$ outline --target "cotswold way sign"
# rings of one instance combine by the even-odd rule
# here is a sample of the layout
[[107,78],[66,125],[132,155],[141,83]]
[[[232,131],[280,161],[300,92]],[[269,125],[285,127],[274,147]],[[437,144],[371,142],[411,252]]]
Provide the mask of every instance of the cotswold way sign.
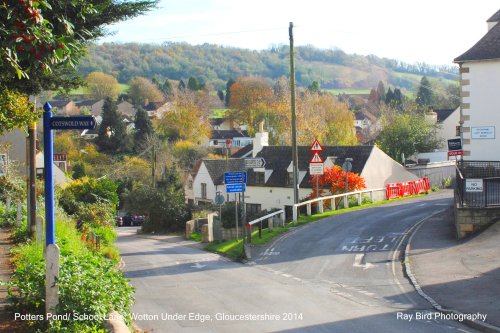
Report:
[[95,118],[92,116],[80,116],[76,117],[51,117],[50,122],[50,130],[62,130],[83,129],[95,129],[97,124]]

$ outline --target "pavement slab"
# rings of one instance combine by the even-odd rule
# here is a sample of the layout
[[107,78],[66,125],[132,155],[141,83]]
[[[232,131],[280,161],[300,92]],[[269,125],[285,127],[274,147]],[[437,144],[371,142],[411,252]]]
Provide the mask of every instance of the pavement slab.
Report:
[[500,267],[500,223],[496,223],[477,235],[460,241],[456,239],[453,221],[453,213],[451,208],[429,219],[421,226],[412,239],[410,257],[412,271],[423,291],[446,309],[456,310],[466,314],[474,314],[478,313],[487,315],[486,323],[500,327]]

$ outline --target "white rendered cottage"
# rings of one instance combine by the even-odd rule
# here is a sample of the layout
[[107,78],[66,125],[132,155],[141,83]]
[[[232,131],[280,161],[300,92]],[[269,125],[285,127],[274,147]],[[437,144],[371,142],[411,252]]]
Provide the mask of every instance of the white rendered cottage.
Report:
[[487,21],[488,31],[479,41],[466,52],[455,59],[454,62],[460,65],[460,78],[462,102],[461,106],[462,138],[464,150],[464,160],[489,161],[500,161],[500,140],[498,131],[500,130],[500,23],[500,9]]

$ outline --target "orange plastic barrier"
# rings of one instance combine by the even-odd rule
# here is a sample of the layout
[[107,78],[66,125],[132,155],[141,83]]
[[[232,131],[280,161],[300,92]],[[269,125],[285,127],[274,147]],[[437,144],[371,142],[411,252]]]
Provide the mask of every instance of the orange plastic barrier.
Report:
[[396,184],[387,184],[386,187],[386,198],[388,199],[395,198],[399,197],[400,190],[398,185]]
[[386,198],[388,199],[407,196],[414,194],[420,194],[430,190],[430,185],[429,181],[427,177],[414,181],[398,183],[396,184],[392,183],[386,185]]

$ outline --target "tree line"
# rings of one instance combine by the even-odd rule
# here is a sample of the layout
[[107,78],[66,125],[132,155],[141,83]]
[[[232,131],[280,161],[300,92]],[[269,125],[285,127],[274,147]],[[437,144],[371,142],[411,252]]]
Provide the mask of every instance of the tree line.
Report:
[[[78,69],[84,75],[97,71],[112,74],[123,84],[135,76],[169,78],[175,80],[186,80],[191,75],[212,86],[216,89],[223,89],[228,79],[243,76],[260,76],[272,81],[289,74],[288,46],[275,46],[267,50],[258,51],[208,44],[194,46],[186,43],[175,43],[169,42],[161,45],[130,43],[107,43],[89,46],[88,55],[81,60]],[[389,84],[410,89],[418,85],[418,81],[401,78],[397,73],[408,73],[438,78],[455,80],[456,67],[450,67],[443,73],[443,68],[422,63],[412,65],[396,60],[373,56],[351,55],[339,49],[333,50],[319,49],[312,46],[296,47],[296,77],[298,86],[307,87],[314,81],[318,81],[324,89],[350,88],[368,89],[381,80]]]

